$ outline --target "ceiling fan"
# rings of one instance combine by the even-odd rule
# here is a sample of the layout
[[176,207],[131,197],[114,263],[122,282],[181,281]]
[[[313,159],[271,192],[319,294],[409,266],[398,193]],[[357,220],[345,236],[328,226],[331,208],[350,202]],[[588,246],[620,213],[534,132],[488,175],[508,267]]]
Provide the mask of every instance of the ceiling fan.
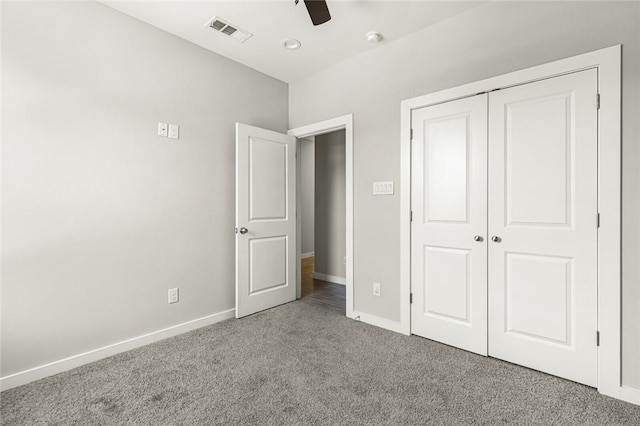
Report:
[[[304,2],[314,26],[320,25],[330,20],[331,16],[327,5],[325,0],[304,0]],[[295,0],[296,6],[299,2],[299,0]]]

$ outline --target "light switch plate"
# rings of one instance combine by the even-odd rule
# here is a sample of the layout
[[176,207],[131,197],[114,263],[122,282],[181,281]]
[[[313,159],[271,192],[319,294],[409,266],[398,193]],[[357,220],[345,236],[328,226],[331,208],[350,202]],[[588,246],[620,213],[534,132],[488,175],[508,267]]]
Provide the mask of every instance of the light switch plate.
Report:
[[179,139],[179,125],[175,124],[169,124],[169,132],[168,137],[172,139]]
[[158,122],[158,136],[163,137],[167,137],[168,135],[168,124],[166,123]]
[[373,195],[393,195],[394,193],[394,185],[393,181],[389,181],[385,182],[374,182],[373,185]]

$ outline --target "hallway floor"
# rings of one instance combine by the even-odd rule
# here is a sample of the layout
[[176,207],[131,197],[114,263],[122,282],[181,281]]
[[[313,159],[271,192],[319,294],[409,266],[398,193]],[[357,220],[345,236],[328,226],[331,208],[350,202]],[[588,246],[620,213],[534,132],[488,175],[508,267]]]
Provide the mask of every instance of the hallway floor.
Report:
[[307,304],[322,307],[342,315],[346,314],[346,286],[316,279],[313,278],[314,268],[314,257],[302,258],[302,272],[301,276],[302,286],[302,297],[300,301]]

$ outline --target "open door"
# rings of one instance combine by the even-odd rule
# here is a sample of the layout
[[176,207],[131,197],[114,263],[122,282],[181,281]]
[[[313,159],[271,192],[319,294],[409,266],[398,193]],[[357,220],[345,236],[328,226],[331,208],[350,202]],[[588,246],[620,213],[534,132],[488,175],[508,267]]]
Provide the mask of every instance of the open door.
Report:
[[236,319],[295,300],[296,296],[296,143],[295,137],[243,124],[237,122],[236,127]]

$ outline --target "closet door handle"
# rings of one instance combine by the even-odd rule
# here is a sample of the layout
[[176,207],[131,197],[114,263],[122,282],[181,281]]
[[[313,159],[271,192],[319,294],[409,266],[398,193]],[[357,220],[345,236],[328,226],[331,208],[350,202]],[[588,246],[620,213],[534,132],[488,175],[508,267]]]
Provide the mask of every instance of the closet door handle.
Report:
[[491,239],[492,241],[497,243],[501,242],[501,238],[497,236],[495,236],[495,235],[491,237]]
[[482,242],[483,241],[483,237],[479,235],[476,235],[473,237],[474,241],[478,242]]
[[241,235],[242,234],[246,234],[248,231],[248,229],[244,227],[241,227],[239,231]]

